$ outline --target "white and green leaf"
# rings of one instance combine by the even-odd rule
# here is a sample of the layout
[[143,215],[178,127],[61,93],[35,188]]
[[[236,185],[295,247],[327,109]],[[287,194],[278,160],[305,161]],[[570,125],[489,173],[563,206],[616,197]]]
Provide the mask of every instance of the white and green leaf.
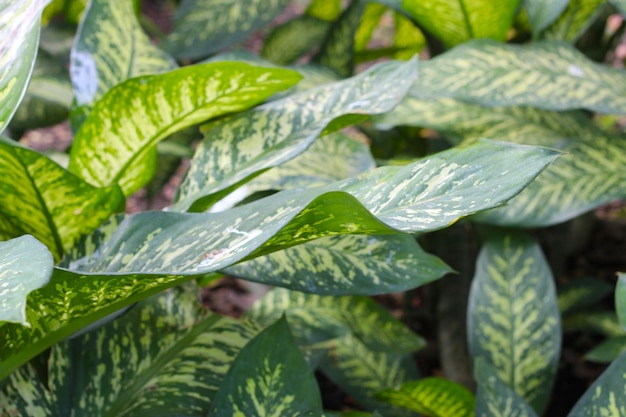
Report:
[[471,288],[468,309],[468,333],[470,353],[473,358],[482,358],[494,368],[501,380],[511,387],[540,413],[546,406],[556,375],[561,342],[560,319],[552,274],[538,244],[530,237],[520,232],[498,232],[489,237],[479,255]]
[[0,386],[0,415],[5,416],[18,416],[51,417],[57,415],[57,408],[52,394],[46,386],[39,380],[39,376],[33,366],[27,365],[13,372],[9,379]]

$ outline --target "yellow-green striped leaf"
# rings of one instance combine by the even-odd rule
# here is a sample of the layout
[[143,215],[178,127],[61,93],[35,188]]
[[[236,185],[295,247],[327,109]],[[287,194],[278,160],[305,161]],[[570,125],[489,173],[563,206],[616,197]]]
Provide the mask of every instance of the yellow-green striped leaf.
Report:
[[430,33],[441,39],[446,46],[451,47],[473,38],[489,38],[502,41],[506,40],[506,35],[511,26],[520,0],[504,0],[496,2],[488,0],[474,0],[470,1],[462,0],[429,0],[425,1],[403,0],[376,0],[406,14],[417,22]]
[[114,86],[128,79],[143,75],[158,74],[176,68],[176,64],[171,57],[152,43],[139,24],[133,9],[133,2],[129,0],[91,0],[80,24],[71,52],[70,69],[76,104],[85,108],[81,111],[88,112],[92,105]]
[[57,260],[61,258],[65,250],[69,249],[82,234],[89,233],[97,227],[113,213],[123,208],[124,199],[118,187],[114,186],[103,188],[94,187],[68,172],[47,157],[7,139],[0,137],[0,177],[4,179],[0,184],[0,216],[7,222],[12,224],[12,230],[16,235],[2,235],[4,239],[27,233],[34,236],[47,246]]
[[281,164],[304,152],[320,134],[331,132],[366,118],[371,114],[383,113],[392,109],[406,92],[417,75],[417,60],[405,63],[397,61],[382,64],[352,78],[328,84],[274,101],[231,118],[210,124],[204,128],[206,138],[199,145],[186,177],[180,187],[178,198],[172,210],[183,211],[188,209],[199,211],[207,208],[233,189],[237,185],[270,168]]
[[616,337],[611,337],[603,341],[585,354],[584,358],[585,360],[609,364],[617,358],[621,354],[626,351],[626,336],[614,336]]
[[423,251],[411,236],[404,235],[368,236],[351,235],[327,237],[263,256],[226,268],[225,273],[252,281],[321,295],[376,294],[403,291],[417,287],[433,281],[452,271],[442,260]]
[[538,244],[530,237],[520,232],[497,232],[489,238],[480,252],[471,288],[468,309],[468,334],[470,351],[473,358],[484,358],[488,364],[494,367],[499,377],[532,405],[540,413],[547,404],[556,374],[561,341],[560,320],[552,274]]
[[567,417],[621,416],[626,414],[626,353],[622,353],[602,374],[587,390],[577,403]]
[[489,106],[528,105],[551,110],[564,110],[582,108],[605,113],[626,114],[626,72],[594,63],[568,44],[549,42],[534,42],[523,46],[500,43],[488,40],[473,40],[429,61],[422,62],[420,76],[412,89],[414,97],[427,98],[449,97]]
[[186,67],[161,75],[137,77],[126,81],[112,88],[96,104],[76,135],[70,157],[70,170],[94,185],[103,186],[118,183],[127,195],[144,185],[151,177],[154,167],[134,166],[148,155],[159,141],[178,130],[223,114],[244,110],[264,100],[276,91],[292,86],[301,78],[297,73],[288,70],[252,67],[246,64],[232,63],[216,63]]
[[624,136],[609,136],[601,134],[594,137],[582,138],[562,148],[564,155],[546,170],[521,193],[504,207],[477,215],[476,220],[499,225],[531,227],[541,227],[563,222],[609,202],[626,197],[626,174],[623,169],[626,159],[626,142]]
[[39,40],[41,10],[48,4],[50,0],[5,1],[0,7],[0,14],[3,18],[0,22],[0,132],[6,128],[25,92],[31,74]]
[[476,400],[475,417],[539,417],[529,404],[509,386],[500,379],[499,374],[487,361],[479,359],[475,361],[474,369],[475,377],[478,386]]
[[175,14],[173,31],[164,40],[162,46],[179,59],[196,59],[204,57],[244,40],[253,31],[263,26],[277,16],[287,4],[289,0],[183,0]]
[[626,329],[626,273],[619,272],[618,275],[618,279],[615,291],[615,302],[616,312],[620,323],[623,328]]
[[315,345],[350,334],[358,338],[368,349],[384,352],[412,353],[423,347],[426,343],[371,298],[363,296],[350,296],[338,297],[309,294],[279,288],[275,289],[257,302],[245,315],[264,325],[273,322],[283,315],[287,316],[293,334],[300,345]]
[[327,356],[322,362],[320,368],[327,376],[362,407],[370,411],[377,410],[385,415],[400,417],[414,416],[414,414],[402,408],[391,406],[383,402],[376,400],[375,395],[384,389],[400,385],[405,382],[419,378],[419,374],[412,356],[408,354],[402,354],[389,351],[372,351],[354,335],[347,334],[334,340]]
[[559,287],[558,296],[558,303],[559,309],[562,315],[567,314],[582,308],[595,305],[612,292],[613,288],[609,283],[597,278],[582,277],[575,279],[568,283]]
[[21,368],[13,373],[10,379],[5,382],[0,388],[0,415],[22,417],[22,416],[43,417],[55,416],[56,408],[52,394],[46,386],[39,380],[39,376],[33,367],[29,365]]
[[299,416],[322,417],[322,402],[317,382],[291,335],[286,319],[283,317],[274,324],[268,327],[246,345],[235,359],[222,383],[218,392],[212,403],[209,415],[216,417],[249,416],[270,417]]
[[557,19],[566,8],[570,2],[570,0],[522,0],[534,35],[536,37],[547,27]]
[[0,242],[0,327],[3,322],[9,322],[18,323],[25,326],[29,326],[26,316],[26,297],[32,291],[46,285],[52,273],[53,257],[46,247],[30,235],[26,235],[4,242]]
[[296,60],[309,51],[315,46],[321,44],[330,27],[331,23],[316,17],[306,15],[302,15],[288,21],[274,28],[266,38],[261,51],[261,55],[266,59],[276,64],[281,65],[289,64]]
[[408,409],[429,417],[473,417],[475,399],[473,394],[465,387],[457,383],[442,378],[431,377],[404,383],[399,388],[389,388],[377,394],[378,399],[392,405]]
[[564,41],[574,43],[593,22],[608,4],[607,0],[569,0],[568,5],[558,19],[545,31],[544,36],[546,39]]
[[583,311],[569,314],[564,317],[562,325],[564,332],[579,331],[592,331],[609,337],[626,335],[626,332],[620,324],[618,319],[615,313],[611,311]]

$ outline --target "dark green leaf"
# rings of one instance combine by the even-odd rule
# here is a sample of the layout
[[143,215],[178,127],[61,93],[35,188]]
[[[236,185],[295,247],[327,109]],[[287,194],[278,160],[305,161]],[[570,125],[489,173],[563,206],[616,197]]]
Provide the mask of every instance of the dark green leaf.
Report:
[[578,278],[559,288],[558,297],[558,301],[559,309],[562,315],[581,309],[580,308],[594,305],[612,292],[612,286],[606,282],[597,278]]
[[618,279],[615,292],[615,300],[616,312],[620,323],[623,328],[626,329],[626,273],[618,273]]
[[563,12],[570,2],[570,0],[523,0],[523,3],[526,9],[527,14],[534,36],[536,37],[547,27],[558,18],[559,15]]
[[590,351],[586,353],[584,357],[586,360],[604,363],[610,363],[626,350],[626,336],[617,336],[606,339]]
[[295,18],[274,28],[266,38],[262,48],[261,55],[266,59],[276,64],[283,65],[289,64],[296,60],[309,51],[315,46],[321,44],[325,37],[331,25],[329,22],[312,16],[303,15]]
[[557,20],[547,29],[544,35],[546,39],[564,41],[574,43],[593,22],[601,12],[604,7],[608,4],[606,0],[569,0],[567,7]]

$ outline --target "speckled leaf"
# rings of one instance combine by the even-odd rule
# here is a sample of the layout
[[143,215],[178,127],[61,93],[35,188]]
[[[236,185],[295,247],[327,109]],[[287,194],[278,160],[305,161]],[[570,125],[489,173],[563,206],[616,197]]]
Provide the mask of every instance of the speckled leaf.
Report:
[[459,384],[452,381],[436,377],[431,377],[404,383],[399,388],[389,388],[378,393],[376,397],[380,400],[392,405],[404,408],[429,417],[473,417],[475,398],[471,391]]
[[289,64],[296,60],[323,41],[331,25],[330,22],[312,16],[302,15],[288,21],[274,28],[266,38],[262,48],[261,55],[266,59],[276,64],[283,65]]
[[570,2],[570,0],[522,0],[534,35],[536,37],[547,27],[557,19],[566,8]]
[[582,108],[605,113],[626,114],[626,72],[594,63],[572,47],[564,43],[536,42],[522,46],[500,43],[488,40],[473,40],[429,61],[422,62],[420,76],[412,89],[414,97],[427,98],[449,97],[489,106],[528,105],[551,110],[564,110]]
[[322,404],[319,389],[314,376],[291,336],[287,322],[284,317],[270,326],[249,342],[235,359],[222,383],[218,392],[212,403],[209,415],[214,417],[249,416],[293,417],[300,416],[322,416]]
[[564,41],[574,43],[593,22],[601,12],[604,7],[608,4],[607,0],[569,0],[567,7],[557,20],[545,31],[544,36],[546,39]]
[[176,63],[163,51],[154,45],[140,26],[133,9],[133,2],[129,0],[91,0],[79,27],[71,52],[70,69],[76,104],[85,107],[82,111],[88,112],[92,105],[114,86],[130,78],[145,75],[162,73],[176,68]]
[[217,116],[246,109],[262,101],[277,91],[292,86],[302,77],[290,70],[252,67],[246,64],[234,63],[216,63],[186,67],[161,75],[137,77],[126,81],[112,88],[98,101],[76,135],[72,148],[69,169],[94,185],[102,186],[118,183],[127,195],[144,185],[149,179],[151,171],[148,167],[133,167],[138,161],[142,161],[160,140],[181,129]]
[[585,354],[584,358],[585,360],[609,364],[613,361],[626,350],[626,336],[614,336],[616,337],[611,337],[603,341]]
[[541,227],[563,222],[609,202],[626,197],[626,173],[623,168],[626,163],[626,138],[622,136],[609,137],[604,134],[574,141],[561,149],[566,153],[549,167],[519,195],[513,199],[504,207],[480,214],[475,219],[479,221],[500,225],[528,227]]
[[477,263],[475,276],[472,282],[468,308],[468,335],[470,352],[473,358],[484,358],[488,364],[494,367],[499,377],[532,405],[540,413],[547,404],[556,374],[561,343],[560,320],[552,274],[538,244],[530,237],[520,232],[499,232],[493,234],[487,241],[481,251]]
[[408,381],[418,379],[419,374],[411,355],[384,351],[378,352],[370,350],[355,336],[348,334],[334,341],[328,355],[321,364],[320,369],[336,384],[362,407],[370,411],[377,410],[385,415],[400,417],[415,416],[406,410],[388,405],[375,399],[375,394],[386,388],[396,386]]
[[227,274],[270,285],[283,287],[322,295],[375,294],[404,291],[429,283],[453,271],[438,258],[423,251],[411,236],[403,235],[369,236],[349,235],[323,238],[238,264],[224,270]]
[[583,277],[577,278],[558,288],[558,303],[559,309],[562,315],[567,314],[582,308],[595,305],[612,292],[613,289],[611,285],[605,281],[598,278]]
[[162,46],[179,59],[196,59],[201,58],[244,40],[250,33],[268,23],[280,13],[287,4],[289,0],[183,0],[174,17],[174,29],[165,39]]
[[25,326],[29,326],[26,316],[26,297],[32,291],[46,285],[51,275],[54,261],[52,255],[44,245],[30,235],[26,235],[4,242],[0,242],[0,327],[3,322],[9,322],[18,323]]
[[445,45],[449,47],[462,43],[473,38],[491,38],[496,40],[505,41],[507,33],[511,26],[520,0],[504,0],[496,2],[488,0],[429,0],[425,1],[403,0],[376,0],[381,3],[386,4],[406,14],[418,22],[421,27],[442,40]]
[[320,134],[332,132],[355,122],[367,119],[368,115],[382,113],[393,109],[407,91],[417,75],[417,60],[405,63],[397,61],[382,64],[350,79],[328,84],[271,102],[231,118],[207,125],[205,129],[206,139],[199,144],[186,177],[180,187],[177,203],[170,209],[180,211],[190,209],[196,212],[205,209],[230,191],[237,185],[270,168],[281,164],[304,152]]
[[582,417],[619,416],[626,415],[626,352],[620,355],[602,374],[585,393],[579,400],[567,417]]
[[499,374],[486,360],[476,360],[474,367],[475,378],[478,386],[476,400],[475,416],[478,417],[539,417],[529,404],[510,387],[500,379]]
[[33,417],[51,417],[58,415],[56,406],[52,395],[44,383],[41,382],[34,368],[30,366],[24,366],[12,374],[10,378],[6,381],[5,385],[0,385],[0,416]]
[[48,247],[57,260],[61,258],[65,250],[69,249],[82,234],[91,232],[114,212],[123,208],[123,197],[118,187],[97,188],[90,185],[68,172],[47,157],[27,148],[22,147],[13,141],[0,137],[0,177],[4,179],[0,184],[0,214],[21,234],[27,233],[33,235]]
[[623,328],[626,329],[626,273],[618,273],[618,279],[615,292],[615,304],[617,316],[620,323]]
[[60,415],[90,416],[101,415],[113,416],[146,415],[207,415],[211,402],[222,383],[231,362],[257,331],[233,319],[210,313],[201,307],[197,299],[197,289],[192,285],[188,290],[174,289],[140,303],[120,318],[95,331],[86,334],[76,339],[67,340],[54,348],[50,366],[50,385],[61,409]]
[[25,92],[32,70],[36,54],[39,37],[41,12],[50,0],[28,0],[24,1],[4,1],[0,7],[0,51],[0,133],[6,128]]
[[264,325],[273,322],[282,315],[286,315],[295,338],[302,345],[316,345],[346,335],[354,335],[369,349],[384,352],[412,353],[423,347],[425,342],[371,298],[363,296],[350,296],[338,297],[309,294],[277,288],[258,301],[245,315]]

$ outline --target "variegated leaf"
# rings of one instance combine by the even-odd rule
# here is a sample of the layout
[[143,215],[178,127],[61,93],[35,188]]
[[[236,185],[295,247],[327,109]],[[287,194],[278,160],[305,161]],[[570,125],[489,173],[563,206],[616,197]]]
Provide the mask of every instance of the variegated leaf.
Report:
[[166,53],[154,45],[142,29],[133,10],[133,2],[129,0],[91,0],[80,24],[71,52],[70,69],[76,104],[85,107],[82,111],[88,112],[95,102],[116,85],[130,78],[145,75],[157,74],[174,69],[177,65]]
[[560,287],[558,293],[558,303],[559,309],[562,315],[570,313],[581,308],[595,305],[612,292],[612,286],[605,281],[597,278],[584,278],[578,278]]
[[6,128],[25,92],[32,70],[39,38],[41,12],[50,0],[27,0],[25,1],[13,1],[3,2],[0,7],[0,133]]
[[290,64],[309,51],[315,46],[321,44],[330,27],[331,23],[316,17],[306,15],[302,15],[286,22],[274,28],[264,41],[261,54],[264,58],[276,64],[283,65]]
[[400,385],[405,382],[419,378],[419,373],[411,355],[383,351],[379,352],[370,350],[354,335],[347,334],[333,341],[329,354],[322,363],[320,369],[345,392],[353,398],[361,406],[370,411],[377,410],[385,415],[400,417],[414,416],[414,414],[403,409],[386,404],[375,399],[375,394],[386,388]]
[[626,72],[594,63],[572,47],[564,43],[536,42],[521,46],[501,43],[488,40],[473,40],[429,61],[422,62],[420,76],[412,89],[414,97],[425,98],[449,97],[489,106],[527,105],[552,110],[564,110],[582,108],[607,113],[626,114]]
[[592,349],[592,350],[586,353],[584,357],[585,360],[609,364],[626,351],[626,336],[614,336],[603,341]]
[[616,312],[620,323],[623,328],[626,329],[626,273],[620,272],[618,275],[618,279],[616,288],[615,293],[615,302]]
[[281,164],[304,152],[320,134],[329,133],[350,124],[367,118],[371,114],[383,113],[392,109],[406,93],[417,74],[417,60],[406,63],[396,61],[379,65],[350,79],[328,84],[274,101],[234,117],[208,125],[205,129],[206,139],[199,144],[186,177],[180,187],[178,199],[172,210],[203,210],[227,194],[237,185],[270,168]]
[[144,159],[159,141],[179,130],[217,116],[246,109],[264,100],[276,91],[292,86],[301,78],[297,73],[288,70],[252,67],[246,64],[232,63],[216,63],[186,67],[161,75],[137,77],[126,81],[112,88],[96,104],[76,135],[72,148],[69,169],[94,185],[102,186],[118,183],[127,195],[144,185],[150,178],[154,167],[132,167]]
[[45,246],[28,234],[5,242],[0,242],[0,326],[5,322],[18,323],[25,326],[29,326],[26,316],[26,298],[29,293],[47,284],[52,272],[54,260],[51,254]]
[[39,376],[32,366],[28,365],[15,371],[7,381],[2,385],[0,385],[0,416],[33,417],[52,417],[57,415],[57,408],[52,394],[46,386],[39,380]]
[[429,417],[473,417],[475,398],[471,391],[459,384],[442,378],[432,377],[406,382],[397,388],[387,388],[376,395],[378,399],[392,405],[404,408]]
[[[0,215],[13,225],[13,232],[19,235],[27,233],[33,235],[48,247],[57,260],[61,258],[65,250],[69,249],[82,234],[89,233],[97,227],[113,213],[123,208],[124,200],[118,187],[97,188],[90,185],[68,172],[47,157],[27,148],[22,147],[15,142],[0,137],[0,176],[3,180],[0,184]],[[5,235],[1,238],[10,238],[16,235]]]
[[175,14],[173,31],[166,37],[162,45],[167,50],[180,59],[196,59],[204,57],[244,40],[249,34],[274,19],[283,9],[287,4],[289,0],[183,0]]
[[234,265],[225,269],[225,273],[255,282],[323,295],[376,294],[403,291],[417,287],[433,281],[453,271],[438,258],[423,251],[412,236],[404,235],[366,236],[348,235],[323,238]]
[[347,296],[341,297],[321,296],[282,289],[274,289],[248,311],[246,316],[264,325],[273,322],[283,315],[287,316],[293,334],[299,344],[307,346],[321,344],[345,335],[355,335],[368,349],[384,352],[412,353],[423,347],[425,342],[382,307],[369,297],[359,296]]
[[563,319],[562,327],[564,332],[579,331],[593,331],[608,337],[618,336],[622,336],[626,335],[625,329],[621,326],[615,313],[610,311],[598,310],[594,311],[584,311],[568,314]]
[[575,417],[618,416],[626,415],[626,351],[618,357],[587,390],[583,396],[578,401],[567,417]]
[[477,261],[476,272],[471,288],[468,309],[468,333],[470,352],[473,358],[484,358],[487,363],[494,367],[499,377],[541,413],[547,404],[556,374],[561,343],[560,320],[552,274],[538,244],[530,237],[520,232],[498,232],[490,237],[481,251]]
[[569,0],[569,3],[558,19],[545,31],[544,36],[546,39],[564,41],[575,43],[583,33],[593,22],[601,12],[604,7],[608,4],[607,0]]
[[547,27],[556,20],[567,7],[571,0],[523,0],[523,3],[526,9],[527,14],[534,36],[536,37]]
[[548,168],[519,195],[513,199],[504,207],[476,215],[476,220],[493,224],[510,226],[539,227],[551,225],[563,222],[609,202],[626,197],[626,174],[623,169],[626,159],[626,139],[622,136],[609,137],[603,134],[597,136],[574,141],[562,148],[564,155]]
[[322,417],[322,404],[319,389],[314,376],[294,341],[284,317],[263,331],[246,345],[235,359],[222,383],[218,392],[211,405],[210,416],[215,417],[247,416],[272,417],[303,416]]
[[430,0],[424,1],[402,0],[376,0],[406,14],[417,22],[430,33],[441,39],[444,44],[449,47],[462,43],[473,38],[490,38],[502,41],[506,40],[506,35],[512,24],[520,0],[506,0],[495,2],[488,0],[474,0],[470,1],[462,0]]
[[509,386],[500,379],[499,374],[487,361],[478,359],[475,363],[474,368],[475,377],[478,386],[476,400],[475,417],[539,417],[529,404]]

